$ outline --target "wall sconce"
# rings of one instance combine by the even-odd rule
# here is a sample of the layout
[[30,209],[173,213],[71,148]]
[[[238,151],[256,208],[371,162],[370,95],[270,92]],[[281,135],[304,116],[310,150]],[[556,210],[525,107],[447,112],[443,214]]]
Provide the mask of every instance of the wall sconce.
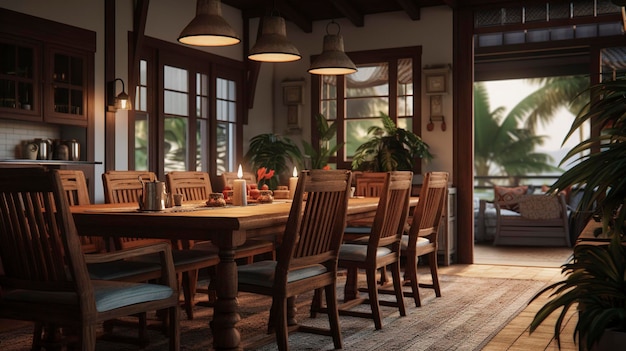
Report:
[[[131,104],[129,96],[125,91],[124,80],[117,78],[107,84],[108,108],[108,112],[115,112],[118,110],[131,110]],[[115,96],[115,83],[119,80],[122,84],[122,92]]]
[[272,15],[264,17],[260,23],[261,31],[261,35],[250,51],[248,57],[251,60],[266,62],[288,62],[300,60],[301,56],[298,50],[293,44],[289,42],[286,36],[286,27],[284,18]]
[[[323,51],[312,63],[308,72],[312,74],[325,75],[344,75],[353,73],[357,71],[355,64],[352,61],[347,55],[344,50],[343,38],[340,34],[340,27],[338,23],[333,20],[327,25],[326,30],[327,34],[324,36]],[[333,24],[337,25],[337,34],[329,34],[329,26]]]
[[227,46],[237,44],[241,41],[233,29],[222,16],[221,5],[221,0],[197,0],[196,15],[188,25],[183,30],[179,36],[178,41],[184,44],[199,46]]

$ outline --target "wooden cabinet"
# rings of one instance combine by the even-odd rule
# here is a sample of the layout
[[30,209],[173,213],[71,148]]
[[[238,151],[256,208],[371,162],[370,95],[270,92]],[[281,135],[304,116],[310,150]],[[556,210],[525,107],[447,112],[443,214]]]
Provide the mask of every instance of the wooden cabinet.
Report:
[[87,125],[87,109],[89,92],[91,88],[88,81],[89,73],[88,69],[93,67],[92,59],[90,64],[89,53],[54,46],[46,48],[46,56],[49,60],[44,71],[44,93],[45,97],[44,116],[45,121],[54,123]]
[[87,127],[89,118],[93,113],[94,69],[94,56],[96,41],[94,32],[3,9],[0,9],[0,117],[28,121],[35,121]]
[[5,35],[0,35],[0,111],[3,116],[13,116],[18,119],[28,121],[42,121],[40,90],[39,85],[40,71],[41,45],[34,41],[18,40]]

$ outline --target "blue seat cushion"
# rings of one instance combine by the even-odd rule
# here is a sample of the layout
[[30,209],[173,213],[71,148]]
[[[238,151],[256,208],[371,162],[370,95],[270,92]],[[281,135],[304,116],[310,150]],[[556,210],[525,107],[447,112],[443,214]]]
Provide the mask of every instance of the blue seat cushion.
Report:
[[102,280],[115,280],[137,275],[161,270],[160,264],[130,260],[120,260],[118,261],[100,263],[91,263],[87,265],[89,273],[91,279]]
[[[342,244],[339,251],[339,260],[358,261],[362,262],[366,260],[367,256],[367,249],[368,245],[366,244]],[[390,248],[384,247],[378,247],[377,250],[377,257],[385,256],[392,252]]]
[[[238,266],[238,279],[240,284],[246,284],[267,287],[271,287],[274,283],[275,273],[277,262],[275,261],[265,260],[246,265]],[[322,274],[328,271],[325,266],[318,264],[309,266],[288,272],[288,282],[292,282]]]
[[[173,295],[173,290],[169,287],[164,285],[137,283],[113,281],[107,281],[93,280],[92,283],[97,312],[103,312],[139,303],[151,301],[156,301],[168,298]],[[78,295],[74,292],[37,291],[33,290],[16,289],[6,293],[3,297],[6,301],[27,302],[38,304],[55,304],[74,305],[78,304]]]
[[[418,237],[416,245],[417,247],[421,247],[426,246],[430,244],[430,240],[424,237]],[[408,246],[409,236],[407,235],[403,235],[401,241],[401,250],[406,250]]]
[[351,227],[353,226],[349,226],[344,229],[344,233],[349,234],[356,234],[369,235],[371,232],[371,227],[363,226],[357,226]]

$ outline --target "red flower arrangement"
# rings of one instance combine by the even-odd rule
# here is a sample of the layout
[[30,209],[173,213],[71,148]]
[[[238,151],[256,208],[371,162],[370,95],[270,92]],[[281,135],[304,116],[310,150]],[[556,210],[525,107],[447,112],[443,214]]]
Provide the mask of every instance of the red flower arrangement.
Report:
[[262,167],[257,170],[257,179],[259,188],[262,188],[263,185],[268,185],[269,188],[272,188],[272,178],[274,178],[275,172],[274,170],[269,170],[265,167]]

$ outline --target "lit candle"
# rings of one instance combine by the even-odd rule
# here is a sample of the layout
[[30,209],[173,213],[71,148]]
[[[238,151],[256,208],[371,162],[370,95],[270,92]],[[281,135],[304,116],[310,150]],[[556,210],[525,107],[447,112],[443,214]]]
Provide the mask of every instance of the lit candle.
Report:
[[235,179],[233,182],[233,195],[232,204],[236,206],[246,206],[247,204],[246,183],[245,179],[242,179],[243,175],[242,167],[243,166],[239,165],[238,173],[237,174],[239,179]]
[[293,199],[297,185],[298,179],[298,174],[297,169],[298,168],[294,167],[292,177],[290,177],[289,182],[289,198],[292,199]]

